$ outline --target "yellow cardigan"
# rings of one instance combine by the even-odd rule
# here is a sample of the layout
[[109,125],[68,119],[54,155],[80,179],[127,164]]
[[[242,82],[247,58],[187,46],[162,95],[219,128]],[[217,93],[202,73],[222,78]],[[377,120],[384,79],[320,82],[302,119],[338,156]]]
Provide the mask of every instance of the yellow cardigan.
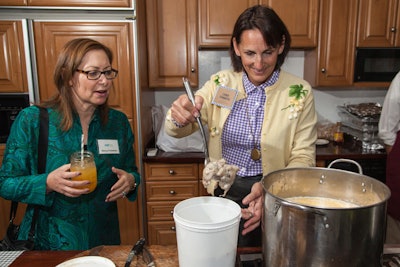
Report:
[[[310,167],[315,166],[315,142],[317,138],[316,124],[317,120],[312,89],[308,82],[284,71],[281,71],[277,82],[273,85],[265,88],[266,96],[267,96],[264,108],[264,120],[261,132],[261,147],[263,174],[265,175],[273,171],[289,167]],[[203,124],[208,124],[210,135],[208,147],[211,161],[215,161],[222,158],[222,151],[221,138],[224,124],[231,110],[227,108],[220,107],[211,103],[217,87],[212,78],[195,94],[204,98],[204,102],[201,112],[201,116]],[[298,113],[298,117],[294,119],[289,118],[290,112],[290,108],[286,108],[291,104],[289,94],[289,86],[302,84],[307,93],[305,97],[303,109]],[[243,73],[239,73],[228,70],[224,70],[217,73],[219,75],[224,77],[226,81],[224,85],[238,90],[237,101],[246,97],[242,81],[242,77]],[[190,124],[181,128],[177,127],[171,120],[170,109],[166,115],[165,126],[165,131],[171,136],[178,138],[189,135],[198,129],[197,123]]]

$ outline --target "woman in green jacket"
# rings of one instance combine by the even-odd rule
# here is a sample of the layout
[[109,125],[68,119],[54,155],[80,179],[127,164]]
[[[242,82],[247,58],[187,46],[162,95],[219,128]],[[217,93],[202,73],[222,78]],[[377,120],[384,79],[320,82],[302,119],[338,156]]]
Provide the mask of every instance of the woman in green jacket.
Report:
[[[85,250],[98,245],[120,245],[120,237],[117,206],[116,200],[125,197],[132,201],[136,199],[136,186],[141,182],[137,170],[133,148],[134,138],[128,119],[122,112],[109,108],[107,101],[113,85],[112,81],[117,75],[118,71],[112,68],[112,53],[109,48],[94,40],[81,38],[72,40],[66,44],[59,57],[55,68],[54,79],[58,91],[54,97],[41,105],[47,108],[49,116],[49,133],[46,172],[42,174],[37,174],[39,115],[39,108],[33,105],[21,111],[14,122],[6,145],[6,149],[0,172],[0,196],[6,199],[27,203],[28,207],[20,228],[19,239],[27,239],[34,206],[40,207],[35,235],[35,249],[46,250]],[[98,185],[92,193],[80,187],[89,183],[88,181],[75,181],[71,179],[81,174],[70,170],[69,158],[72,153],[80,150],[82,134],[85,148],[94,154],[97,171]]]

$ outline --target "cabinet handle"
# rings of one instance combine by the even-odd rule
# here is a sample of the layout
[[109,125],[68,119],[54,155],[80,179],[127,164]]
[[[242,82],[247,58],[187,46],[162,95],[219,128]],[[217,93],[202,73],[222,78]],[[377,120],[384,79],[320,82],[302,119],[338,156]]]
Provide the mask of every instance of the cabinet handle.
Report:
[[171,190],[168,192],[172,195],[176,194],[177,193],[173,190]]
[[172,225],[171,230],[175,231],[176,229],[174,225],[173,227]]
[[191,72],[194,73],[195,73],[196,69],[195,68],[191,68]]
[[170,175],[174,174],[176,172],[172,169],[170,169],[169,172]]
[[390,30],[392,33],[396,32],[396,28],[395,27],[391,27]]
[[321,71],[322,73],[326,73],[326,69],[324,68],[322,68]]
[[170,213],[172,216],[174,212],[173,211],[172,209],[170,212]]

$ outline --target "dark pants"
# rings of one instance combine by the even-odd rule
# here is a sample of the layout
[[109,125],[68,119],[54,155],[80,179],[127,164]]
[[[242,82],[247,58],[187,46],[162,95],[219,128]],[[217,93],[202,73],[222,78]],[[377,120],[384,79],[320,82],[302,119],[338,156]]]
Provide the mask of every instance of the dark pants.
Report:
[[399,162],[400,156],[400,130],[397,134],[397,137],[395,143],[392,148],[391,152],[387,155],[386,178],[386,183],[391,191],[391,196],[388,201],[388,213],[397,220],[400,220],[400,166]]
[[[226,196],[227,199],[230,199],[238,203],[241,208],[246,208],[248,207],[242,204],[243,198],[249,194],[251,190],[253,184],[260,181],[263,175],[259,175],[255,176],[246,177],[236,176],[234,183],[231,187]],[[241,219],[240,222],[239,228],[238,243],[238,247],[258,247],[262,245],[262,238],[261,225],[249,233],[245,235],[241,234],[245,220]],[[215,192],[216,196],[220,195],[222,191]]]

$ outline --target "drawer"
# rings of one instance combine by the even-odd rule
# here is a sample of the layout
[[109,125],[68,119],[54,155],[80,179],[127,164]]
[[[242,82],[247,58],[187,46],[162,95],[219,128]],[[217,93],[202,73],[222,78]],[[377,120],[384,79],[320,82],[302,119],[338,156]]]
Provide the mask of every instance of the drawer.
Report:
[[147,181],[158,180],[197,180],[199,171],[198,168],[198,164],[169,164],[149,163],[145,163],[145,176]]
[[194,197],[199,195],[199,191],[198,180],[194,181],[185,181],[151,182],[146,182],[146,198],[147,202],[152,201],[174,201],[183,200],[189,198]]
[[173,220],[171,221],[149,222],[148,225],[148,240],[149,244],[147,245],[177,245],[176,236],[175,224]]
[[173,220],[173,212],[175,205],[179,203],[179,201],[173,201],[175,202],[167,201],[163,201],[159,202],[147,202],[147,217],[148,221],[166,220],[168,221]]

